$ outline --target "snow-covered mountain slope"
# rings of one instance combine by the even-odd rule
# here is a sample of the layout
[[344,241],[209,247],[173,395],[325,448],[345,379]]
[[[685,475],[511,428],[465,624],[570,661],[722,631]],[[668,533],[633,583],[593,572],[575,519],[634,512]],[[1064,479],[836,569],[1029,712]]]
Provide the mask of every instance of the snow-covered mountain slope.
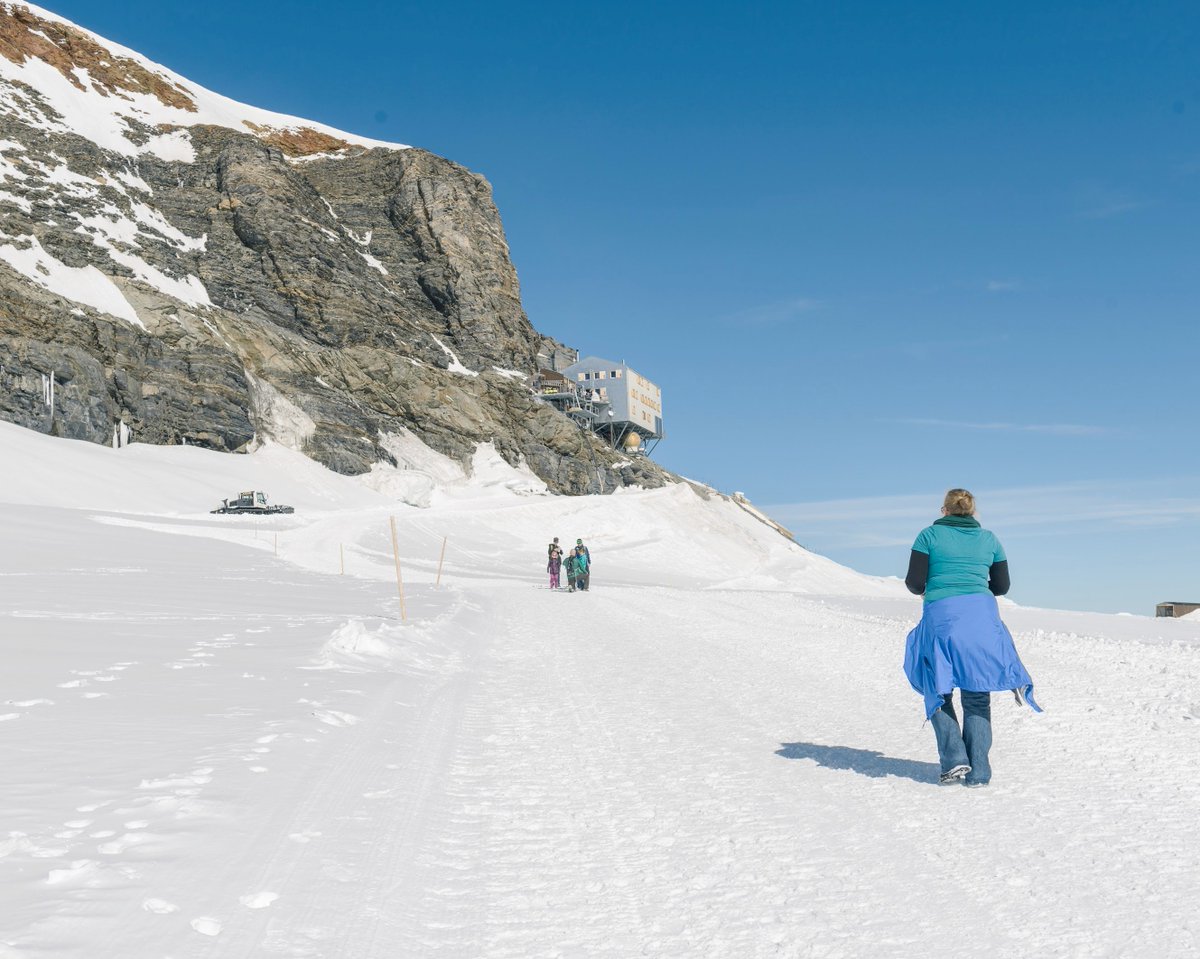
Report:
[[[367,540],[382,549],[379,515],[401,516],[411,543],[429,547],[452,535],[456,545],[448,555],[451,566],[467,541],[473,555],[491,557],[482,567],[469,563],[471,576],[487,571],[496,580],[527,578],[531,546],[560,533],[564,544],[581,536],[610,558],[620,557],[620,576],[630,584],[672,582],[694,586],[753,583],[758,589],[787,588],[809,593],[896,596],[904,591],[896,581],[864,576],[799,547],[728,500],[714,494],[707,501],[686,483],[650,491],[624,490],[608,496],[562,497],[545,495],[545,487],[533,474],[510,467],[486,444],[477,449],[470,473],[409,437],[389,444],[399,457],[422,465],[411,470],[382,467],[360,478],[343,477],[282,446],[270,445],[249,455],[232,456],[192,447],[159,447],[137,444],[118,449],[52,438],[0,422],[0,443],[11,461],[27,464],[4,479],[0,502],[134,514],[165,528],[176,522],[221,539],[231,520],[207,515],[224,498],[244,489],[266,489],[274,502],[295,506],[301,515],[272,519],[273,528],[283,532],[284,552],[292,561],[321,570],[329,569],[329,542]],[[373,573],[384,580],[395,575],[385,563]]]
[[661,485],[671,479],[646,458],[633,462],[536,396],[531,388],[537,369],[563,348],[533,328],[521,305],[520,286],[489,184],[483,177],[423,150],[380,142],[234,102],[39,7],[0,1],[0,419],[46,433],[104,444],[117,431],[146,443],[241,451],[269,442],[286,445],[343,474],[366,474],[378,463],[393,464],[386,437],[407,432],[465,466],[480,443],[490,442],[507,464],[526,465],[556,492]]
[[[987,790],[937,787],[933,737],[899,668],[904,636],[920,609],[897,581],[865,577],[802,550],[732,503],[681,487],[594,497],[553,497],[483,447],[468,477],[428,450],[416,469],[353,479],[322,471],[297,453],[274,446],[240,458],[185,447],[101,449],[0,426],[0,631],[5,651],[0,747],[7,782],[0,803],[0,958],[327,957],[331,959],[593,957],[910,957],[953,944],[986,954],[1184,959],[1200,949],[1197,745],[1200,738],[1200,623],[1005,608],[1047,712],[1037,716],[995,696],[995,779]],[[551,536],[588,542],[596,567],[590,593],[546,590],[545,545]],[[298,507],[295,515],[256,520],[205,513],[233,491],[254,486]],[[401,617],[389,517],[395,516],[407,619]],[[401,504],[380,489],[429,506]]]
[[147,153],[165,160],[191,161],[196,156],[186,129],[193,126],[212,125],[254,134],[298,155],[330,153],[353,146],[407,149],[402,145],[365,138],[304,119],[284,115],[243,104],[206,89],[134,51],[83,28],[39,6],[22,2],[5,2],[0,5],[0,78],[9,82],[15,108],[24,119],[50,133],[69,133],[85,137],[100,147],[133,158]]

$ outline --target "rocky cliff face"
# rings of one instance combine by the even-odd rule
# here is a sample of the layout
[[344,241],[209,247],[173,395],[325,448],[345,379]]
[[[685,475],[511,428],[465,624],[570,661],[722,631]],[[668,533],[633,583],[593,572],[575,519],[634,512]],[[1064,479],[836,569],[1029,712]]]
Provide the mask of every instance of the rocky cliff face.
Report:
[[194,443],[233,453],[268,438],[297,447],[338,472],[354,474],[393,460],[385,438],[404,427],[435,449],[466,462],[478,443],[490,441],[514,465],[523,460],[556,491],[577,493],[629,483],[660,486],[668,477],[646,459],[627,460],[532,396],[527,385],[540,353],[554,344],[533,330],[521,306],[519,286],[489,186],[484,178],[425,151],[378,143],[230,102],[36,7],[0,2],[0,417],[35,429],[106,444],[123,423],[141,443]]

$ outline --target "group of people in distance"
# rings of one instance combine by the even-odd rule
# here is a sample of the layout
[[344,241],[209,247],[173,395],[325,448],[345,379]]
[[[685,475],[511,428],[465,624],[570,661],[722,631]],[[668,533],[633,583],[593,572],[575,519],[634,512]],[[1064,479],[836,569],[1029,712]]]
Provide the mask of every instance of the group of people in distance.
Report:
[[590,552],[581,539],[577,539],[575,547],[569,550],[565,558],[557,536],[548,545],[548,561],[547,570],[550,576],[550,589],[561,589],[560,574],[565,571],[567,579],[567,592],[585,591],[589,590],[591,566]]

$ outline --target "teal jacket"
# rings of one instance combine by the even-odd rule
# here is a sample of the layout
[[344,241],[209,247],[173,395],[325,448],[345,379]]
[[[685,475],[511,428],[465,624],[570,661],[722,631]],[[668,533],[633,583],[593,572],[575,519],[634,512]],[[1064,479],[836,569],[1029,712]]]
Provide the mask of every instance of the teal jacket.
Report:
[[997,537],[991,532],[982,528],[973,516],[945,516],[919,533],[912,547],[913,552],[926,554],[928,558],[928,573],[925,584],[924,599],[926,604],[950,597],[990,593],[989,576],[993,563],[1007,563],[1006,554]]

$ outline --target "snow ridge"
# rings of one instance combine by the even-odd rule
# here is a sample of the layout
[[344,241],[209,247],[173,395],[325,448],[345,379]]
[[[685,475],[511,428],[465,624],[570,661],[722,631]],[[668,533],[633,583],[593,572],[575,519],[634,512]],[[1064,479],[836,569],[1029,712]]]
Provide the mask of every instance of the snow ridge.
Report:
[[[19,54],[0,46],[0,96],[6,109],[49,132],[74,132],[104,148],[129,157],[151,154],[166,160],[189,162],[195,157],[186,127],[203,124],[221,126],[263,137],[294,157],[321,151],[335,155],[349,148],[408,149],[402,145],[359,136],[323,124],[246,105],[206,89],[142,55],[31,3],[0,2],[0,24],[22,44]],[[21,86],[32,88],[37,97],[30,96]]]

